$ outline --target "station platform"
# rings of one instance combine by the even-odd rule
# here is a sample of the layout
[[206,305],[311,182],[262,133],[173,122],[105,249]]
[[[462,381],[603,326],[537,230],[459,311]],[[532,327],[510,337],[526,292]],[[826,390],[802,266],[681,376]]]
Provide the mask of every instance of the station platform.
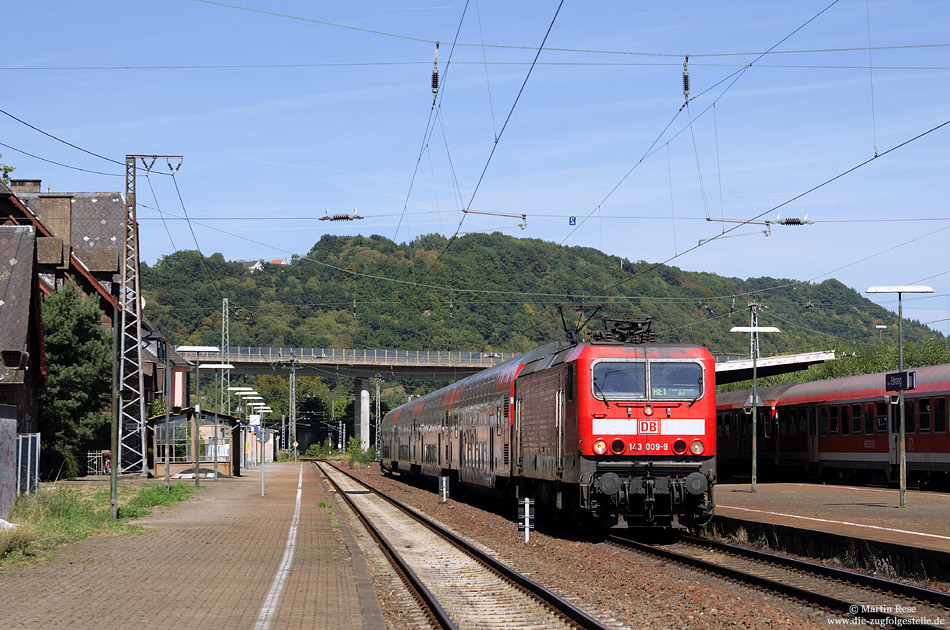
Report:
[[947,579],[945,566],[950,565],[950,494],[909,490],[905,494],[906,507],[901,508],[898,489],[798,483],[758,483],[756,492],[752,493],[750,483],[722,483],[715,487],[715,512],[718,524],[734,529],[740,526],[759,532],[783,532],[782,542],[808,548],[806,555],[842,554],[842,545],[867,548],[866,555],[893,557],[896,564],[905,564],[911,573],[923,573],[939,579]]
[[[5,565],[0,571],[4,628],[76,629],[131,626],[248,629],[324,628],[328,629],[383,630],[386,626],[365,560],[344,519],[333,513],[341,508],[311,463],[266,464],[262,497],[260,468],[243,469],[244,477],[201,480],[202,490],[191,500],[162,509],[134,523],[142,526],[142,533],[99,536],[55,549],[42,559]],[[108,481],[99,482],[108,493]]]

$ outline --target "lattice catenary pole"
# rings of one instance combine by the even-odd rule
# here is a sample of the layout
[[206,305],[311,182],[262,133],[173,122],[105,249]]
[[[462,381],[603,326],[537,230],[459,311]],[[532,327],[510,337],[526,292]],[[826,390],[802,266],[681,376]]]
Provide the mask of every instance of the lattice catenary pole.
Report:
[[157,157],[181,159],[181,156],[155,156],[126,155],[126,181],[123,256],[119,294],[120,313],[119,330],[119,384],[121,391],[119,406],[117,471],[121,473],[133,473],[148,474],[146,452],[146,412],[144,396],[144,376],[141,351],[142,347],[142,307],[139,270],[139,245],[136,215],[136,161],[141,159],[146,170],[150,170]]
[[290,367],[289,398],[289,416],[288,420],[289,438],[287,442],[282,444],[285,449],[290,448],[296,449],[297,440],[296,431],[296,371],[297,361],[296,357],[292,352],[291,356]]
[[119,300],[121,309],[119,326],[120,338],[119,358],[120,410],[118,429],[118,472],[123,473],[136,473],[147,474],[144,433],[145,429],[144,378],[141,353],[141,308],[139,274],[138,235],[136,217],[135,176],[137,156],[126,156],[126,203],[123,257]]
[[[229,302],[227,297],[222,298],[222,325],[221,350],[221,359],[224,364],[230,364],[229,341]],[[230,370],[222,370],[221,391],[221,399],[225,407],[227,415],[231,415],[231,393],[229,389],[230,385]]]

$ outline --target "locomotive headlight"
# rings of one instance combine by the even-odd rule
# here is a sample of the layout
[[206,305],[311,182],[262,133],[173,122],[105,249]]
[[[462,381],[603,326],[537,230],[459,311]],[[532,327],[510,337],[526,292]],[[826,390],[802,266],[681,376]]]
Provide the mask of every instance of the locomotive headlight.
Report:
[[653,414],[653,410],[652,406],[648,404],[644,407],[643,411],[646,416],[652,416]]
[[598,455],[602,455],[606,453],[607,449],[607,445],[605,441],[601,439],[597,439],[593,445],[593,449],[594,453]]
[[704,451],[704,446],[701,440],[696,439],[691,443],[690,448],[691,452],[695,455],[701,455]]

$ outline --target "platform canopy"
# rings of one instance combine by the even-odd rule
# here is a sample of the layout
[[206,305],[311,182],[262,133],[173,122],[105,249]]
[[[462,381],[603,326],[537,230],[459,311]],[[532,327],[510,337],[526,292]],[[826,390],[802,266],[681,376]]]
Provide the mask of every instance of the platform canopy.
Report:
[[[769,376],[804,370],[813,365],[837,359],[834,351],[820,351],[815,352],[787,355],[760,357],[756,360],[758,377]],[[743,381],[752,379],[753,363],[752,358],[716,362],[716,384],[719,385]]]

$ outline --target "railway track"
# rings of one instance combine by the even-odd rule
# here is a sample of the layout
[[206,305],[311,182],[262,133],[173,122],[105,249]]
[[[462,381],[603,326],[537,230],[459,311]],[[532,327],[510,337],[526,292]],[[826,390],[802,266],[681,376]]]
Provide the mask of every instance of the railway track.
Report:
[[662,546],[646,544],[617,536],[609,536],[608,543],[656,556],[825,608],[839,615],[842,625],[878,625],[884,627],[950,628],[950,594],[760,551],[688,536],[677,543]]
[[606,626],[538,584],[519,574],[447,530],[326,462],[320,462],[318,466],[343,499],[351,506],[427,611],[435,626],[448,629],[545,629],[572,628],[606,630]]

